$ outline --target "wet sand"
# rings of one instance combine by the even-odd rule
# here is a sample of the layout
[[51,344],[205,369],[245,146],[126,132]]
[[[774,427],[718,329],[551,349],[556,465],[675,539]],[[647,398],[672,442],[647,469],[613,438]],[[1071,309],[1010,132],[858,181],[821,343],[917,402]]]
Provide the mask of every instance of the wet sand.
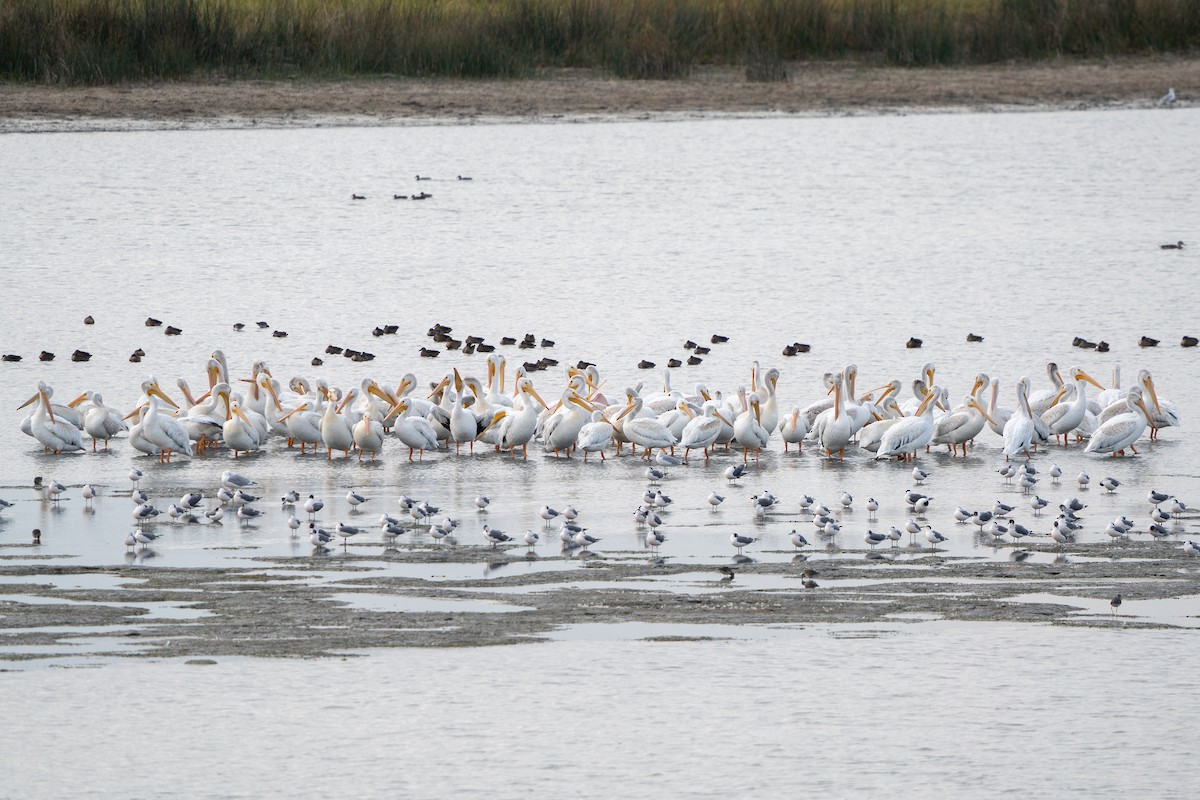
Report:
[[[1060,548],[1046,541],[1007,549],[1057,554],[1054,561],[952,559],[925,547],[920,558],[892,563],[886,547],[872,555],[865,551],[810,552],[808,561],[740,564],[730,581],[713,565],[660,563],[636,553],[582,554],[583,568],[485,579],[430,581],[379,575],[361,564],[519,561],[527,558],[525,549],[457,548],[451,551],[401,546],[377,555],[353,555],[359,567],[345,568],[331,558],[262,560],[262,568],[177,569],[130,567],[74,567],[61,563],[15,565],[9,559],[29,556],[27,548],[12,545],[0,549],[0,629],[4,629],[2,661],[42,658],[71,644],[111,636],[112,647],[91,643],[87,654],[138,657],[321,657],[374,647],[503,645],[536,640],[564,626],[594,623],[648,623],[688,625],[791,625],[942,620],[1029,622],[1086,626],[1171,627],[1171,623],[1136,611],[1139,602],[1175,598],[1191,604],[1200,588],[1200,567],[1173,542],[1136,541]],[[65,576],[111,576],[109,589],[56,588]],[[136,604],[168,603],[188,613],[159,616]],[[1120,614],[1109,612],[1109,601],[1118,590],[1127,600]],[[814,570],[815,589],[799,585],[804,570]],[[380,604],[412,605],[410,610],[377,610]],[[116,646],[133,638],[140,643],[133,651]],[[366,601],[358,606],[343,601],[354,594]],[[10,595],[26,598],[18,604],[5,600]],[[675,638],[691,638],[683,626]]]
[[167,82],[94,87],[67,87],[0,83],[0,132],[181,127],[311,126],[321,124],[418,124],[499,120],[547,121],[604,118],[784,114],[903,113],[938,110],[1078,109],[1151,106],[1172,85],[1184,106],[1200,92],[1200,58],[1164,56],[1085,61],[1065,60],[1046,63],[910,69],[838,62],[789,64],[787,82],[748,82],[741,68],[698,68],[689,79],[666,81],[615,80],[591,71],[559,70],[532,79],[487,81],[382,77],[321,81],[305,79]]

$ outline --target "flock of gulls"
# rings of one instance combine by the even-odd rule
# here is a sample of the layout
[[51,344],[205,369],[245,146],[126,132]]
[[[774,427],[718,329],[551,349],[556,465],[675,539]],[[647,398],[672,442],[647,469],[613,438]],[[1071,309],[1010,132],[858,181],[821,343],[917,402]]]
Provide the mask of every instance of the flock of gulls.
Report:
[[[77,452],[109,447],[112,439],[127,436],[131,449],[162,461],[227,453],[235,459],[269,449],[375,459],[397,438],[409,460],[433,452],[476,458],[490,449],[506,459],[527,458],[530,444],[557,458],[604,459],[610,454],[643,459],[650,484],[633,514],[647,548],[656,551],[665,543],[664,518],[672,502],[659,485],[670,469],[733,447],[742,455],[722,473],[731,483],[747,475],[747,463],[777,438],[799,455],[806,444],[827,459],[858,453],[867,458],[911,461],[934,446],[964,457],[978,436],[999,435],[1005,459],[1001,475],[1030,495],[1042,477],[1027,457],[1038,448],[1082,446],[1085,452],[1115,456],[1137,452],[1137,440],[1181,423],[1174,405],[1160,396],[1150,372],[1139,370],[1132,386],[1122,387],[1119,367],[1106,388],[1082,369],[1046,365],[1047,385],[1037,390],[1028,376],[1014,383],[1015,407],[1000,405],[1000,380],[980,372],[956,405],[929,362],[907,383],[895,378],[863,393],[854,364],[822,376],[810,402],[781,410],[778,394],[780,370],[752,363],[747,384],[727,393],[697,383],[690,392],[673,389],[669,370],[652,390],[641,383],[609,396],[596,365],[567,368],[554,404],[545,401],[522,364],[510,383],[504,355],[488,353],[485,376],[465,376],[455,368],[421,392],[411,372],[390,388],[369,377],[348,388],[297,377],[283,385],[260,360],[244,378],[232,378],[225,355],[216,350],[205,364],[208,388],[199,395],[180,377],[174,399],[152,375],[144,379],[136,407],[124,413],[106,405],[97,390],[85,390],[65,405],[54,402],[54,389],[42,381],[21,408],[32,408],[20,428],[53,454]],[[144,547],[164,535],[149,528],[161,515],[173,521],[220,523],[227,516],[249,525],[261,518],[254,480],[227,470],[213,495],[190,492],[161,510],[139,487],[142,471],[131,470],[134,529],[124,538],[127,547]],[[989,509],[954,511],[956,523],[978,525],[978,535],[996,543],[1044,534],[1060,545],[1073,542],[1085,504],[1073,497],[1062,502],[1049,531],[1039,534],[1017,522],[1012,506],[999,502]],[[386,544],[410,531],[422,531],[438,544],[457,545],[460,522],[429,503],[401,496],[399,514],[382,513],[378,527]],[[317,518],[325,502],[290,491],[282,500],[290,529],[320,550],[373,528],[341,522],[325,528]],[[872,548],[922,536],[934,548],[948,539],[923,520],[933,498],[911,489],[903,498],[911,514],[903,525],[867,530],[863,541]],[[585,552],[601,540],[577,521],[578,511],[544,506],[538,514],[565,547]],[[851,510],[854,498],[846,493],[828,506],[802,496],[799,511],[811,517],[817,539],[828,540],[842,532],[841,513]],[[1167,523],[1189,509],[1173,496],[1151,491],[1152,512],[1145,533],[1159,538],[1173,535]],[[532,529],[514,536],[484,524],[481,537],[487,546],[537,546],[542,534]],[[756,522],[781,508],[775,495],[762,491],[751,499]],[[1122,516],[1107,525],[1114,539],[1136,532],[1134,522]],[[758,539],[735,531],[729,541],[739,554]],[[67,486],[37,480],[50,502],[60,498]],[[350,489],[345,500],[356,514],[370,499]],[[1052,504],[1033,492],[1028,502],[1035,516]],[[803,533],[793,529],[789,539],[798,549],[810,546]],[[714,511],[726,499],[714,490],[706,499]],[[1107,476],[1098,485],[1112,493],[1121,483]],[[923,483],[929,471],[913,466],[913,483]],[[872,497],[865,503],[871,521],[881,505]],[[81,489],[86,503],[99,493],[90,483]],[[491,500],[480,494],[475,510],[485,514]],[[1200,544],[1188,541],[1183,549],[1200,555]],[[1056,484],[1063,472],[1053,465],[1048,476]],[[1085,489],[1090,479],[1083,473],[1076,480]]]

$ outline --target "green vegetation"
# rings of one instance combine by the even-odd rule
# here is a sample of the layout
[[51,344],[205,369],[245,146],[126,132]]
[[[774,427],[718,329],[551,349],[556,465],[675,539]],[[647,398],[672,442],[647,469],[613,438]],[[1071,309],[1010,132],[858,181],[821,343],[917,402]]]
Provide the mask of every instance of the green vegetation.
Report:
[[684,77],[695,64],[744,65],[751,80],[786,80],[785,62],[809,59],[853,58],[898,65],[958,64],[1040,59],[1062,55],[1093,56],[1192,51],[1200,44],[1200,0],[0,0],[0,79],[58,83],[98,83],[197,76],[335,76],[381,74],[466,77],[522,77],[554,66],[599,68],[628,79]]

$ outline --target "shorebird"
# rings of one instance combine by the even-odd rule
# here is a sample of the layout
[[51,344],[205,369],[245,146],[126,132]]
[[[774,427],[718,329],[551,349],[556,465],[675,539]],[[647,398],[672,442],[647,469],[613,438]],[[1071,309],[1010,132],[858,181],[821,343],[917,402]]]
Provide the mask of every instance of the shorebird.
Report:
[[713,491],[707,496],[707,502],[710,504],[711,510],[715,510],[725,499],[725,497],[720,495]]
[[244,523],[248,523],[262,516],[263,512],[248,505],[243,505],[238,507],[236,514],[239,520]]
[[310,523],[309,527],[310,533],[310,542],[319,549],[324,549],[326,545],[330,544],[334,538],[334,534],[322,528],[317,527],[314,523]]
[[226,470],[222,472],[221,479],[222,486],[232,491],[246,488],[257,485],[255,481],[241,474]]
[[1114,492],[1120,485],[1120,481],[1114,478],[1106,476],[1100,480],[1100,485],[1110,493]]
[[348,539],[363,532],[363,529],[340,522],[335,525],[335,534],[343,539],[344,548],[348,546]]
[[310,518],[315,516],[320,511],[323,509],[324,505],[323,501],[316,499],[311,493],[304,504],[304,511],[309,514]]
[[508,536],[503,531],[491,527],[486,524],[483,527],[483,532],[487,541],[491,543],[493,548],[502,543],[511,541],[512,537]]
[[357,510],[358,506],[366,502],[370,499],[358,493],[357,493],[352,489],[347,492],[346,499],[350,505],[352,511]]
[[934,546],[943,543],[947,541],[947,537],[935,530],[930,526],[926,526],[925,538]]
[[757,541],[757,537],[744,536],[733,532],[730,536],[731,544],[736,548],[739,555],[741,554],[743,548]]
[[1049,505],[1049,501],[1036,495],[1030,499],[1030,505],[1034,512],[1036,514]]
[[484,495],[478,495],[474,500],[474,504],[479,511],[485,511],[490,503],[490,499]]
[[1080,489],[1086,489],[1090,482],[1090,478],[1086,471],[1081,471],[1077,477],[1077,481]]
[[549,527],[551,521],[560,515],[560,512],[545,504],[539,511],[539,515],[545,522],[547,527]]
[[802,548],[809,545],[808,541],[804,536],[794,529],[789,533],[789,537],[794,546],[798,548]]
[[747,471],[747,467],[741,464],[737,464],[726,468],[723,473],[725,478],[731,482],[735,481],[743,477]]
[[1147,499],[1153,505],[1157,505],[1173,498],[1173,495],[1162,493],[1152,489],[1148,492]]
[[1122,603],[1122,597],[1119,592],[1110,602],[1110,606],[1114,615],[1117,613]]
[[81,493],[86,505],[87,505],[97,496],[97,492],[91,484],[85,484],[82,488]]
[[180,498],[179,505],[185,509],[192,510],[198,508],[203,499],[203,495],[198,492],[191,492],[184,495]]
[[879,508],[879,503],[872,497],[867,499],[867,509],[869,513],[869,519],[876,519],[876,513]]
[[288,491],[285,495],[281,497],[281,505],[285,507],[288,506],[293,506],[299,501],[300,497],[298,493],[294,491]]
[[134,484],[135,488],[138,486],[143,474],[141,470],[134,468],[130,470],[128,476],[130,481]]
[[868,530],[864,537],[867,544],[873,548],[878,545],[888,540],[888,534],[877,533],[871,530]]
[[913,467],[912,476],[915,483],[920,484],[928,477],[930,473],[918,467]]
[[527,530],[524,535],[523,540],[528,547],[533,548],[540,542],[540,535],[531,530]]
[[1185,554],[1190,555],[1200,555],[1200,543],[1193,540],[1188,540],[1183,544],[1182,549]]

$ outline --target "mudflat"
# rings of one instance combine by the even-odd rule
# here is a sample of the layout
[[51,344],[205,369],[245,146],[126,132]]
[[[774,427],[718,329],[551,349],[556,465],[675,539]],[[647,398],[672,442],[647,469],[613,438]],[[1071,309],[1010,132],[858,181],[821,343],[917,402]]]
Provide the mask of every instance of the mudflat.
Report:
[[936,110],[1081,109],[1103,107],[1141,107],[1153,105],[1172,86],[1184,105],[1200,93],[1200,57],[1158,56],[1150,57],[953,67],[897,68],[846,62],[788,63],[786,81],[750,82],[741,67],[705,67],[684,79],[657,81],[620,80],[586,70],[559,70],[520,80],[417,79],[384,76],[347,79],[206,80],[69,87],[22,83],[0,83],[0,131],[266,125],[301,126],[326,123],[395,124],[499,119],[548,120],[630,116],[891,113]]

